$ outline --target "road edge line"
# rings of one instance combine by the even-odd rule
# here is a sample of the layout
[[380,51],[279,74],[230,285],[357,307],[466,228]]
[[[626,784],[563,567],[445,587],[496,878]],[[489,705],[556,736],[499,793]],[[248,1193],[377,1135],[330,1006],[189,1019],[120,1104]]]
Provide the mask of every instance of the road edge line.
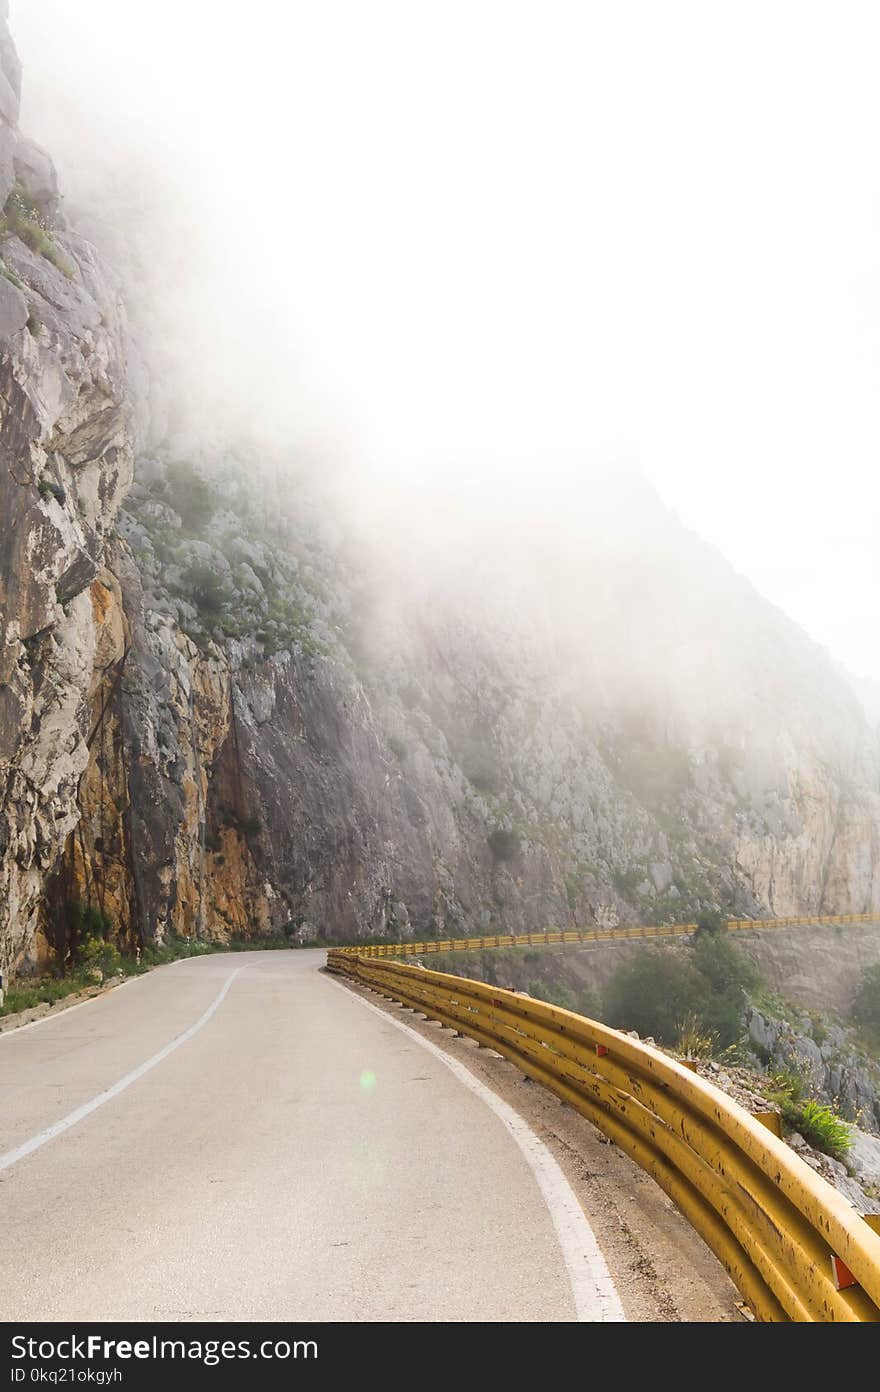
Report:
[[157,972],[195,960],[201,960],[201,957],[180,957],[168,963],[164,963],[138,974],[127,977],[110,985],[101,985],[85,999],[77,1001],[22,1024],[4,1028],[0,1024],[0,1044],[5,1039],[14,1038],[31,1029],[50,1023],[79,1009],[110,997],[119,990],[145,980]]
[[594,1232],[569,1182],[555,1157],[519,1113],[484,1083],[465,1065],[403,1022],[340,982],[325,974],[325,979],[352,999],[413,1039],[442,1062],[462,1083],[495,1113],[515,1142],[532,1172],[550,1215],[568,1274],[578,1322],[626,1322],[627,1318],[618,1292]]
[[60,1120],[12,1150],[0,1156],[0,1172],[6,1170],[70,1129],[106,1103],[110,1101],[162,1062],[171,1054],[197,1034],[211,1018],[223,1002],[235,978],[248,968],[246,964],[231,973],[218,994],[196,1022],[181,1034],[177,1036],[155,1054],[125,1075],[109,1088],[100,1093]]

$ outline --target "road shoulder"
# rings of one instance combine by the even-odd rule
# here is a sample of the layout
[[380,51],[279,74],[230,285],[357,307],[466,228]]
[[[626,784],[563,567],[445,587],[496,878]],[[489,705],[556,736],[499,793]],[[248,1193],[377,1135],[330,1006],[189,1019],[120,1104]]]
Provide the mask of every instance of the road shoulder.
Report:
[[719,1262],[655,1182],[585,1119],[492,1050],[482,1047],[360,986],[346,981],[343,986],[392,1018],[400,1018],[409,1028],[458,1061],[524,1119],[554,1156],[587,1216],[611,1273],[628,1320],[639,1322],[742,1322],[745,1318],[741,1297]]

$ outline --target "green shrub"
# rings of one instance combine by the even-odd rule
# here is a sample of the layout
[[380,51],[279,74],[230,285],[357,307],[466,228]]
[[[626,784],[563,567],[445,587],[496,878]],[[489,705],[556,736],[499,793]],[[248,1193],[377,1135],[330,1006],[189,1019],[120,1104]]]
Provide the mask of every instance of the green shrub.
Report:
[[89,937],[101,939],[107,939],[112,932],[113,928],[112,919],[101,910],[90,905],[80,906],[80,929],[82,934]]
[[715,909],[701,912],[697,918],[695,936],[696,940],[705,935],[714,936],[723,932],[726,927],[726,921],[721,913]]
[[770,1079],[767,1094],[770,1099],[780,1104],[787,1101],[797,1103],[803,1100],[808,1090],[809,1084],[807,1078],[802,1074],[795,1071],[784,1070],[774,1074]]
[[[749,993],[758,983],[758,974],[747,958],[740,952],[721,927],[705,925],[695,936],[691,951],[693,963],[710,988],[701,1006],[701,1017],[706,1028],[718,1035],[719,1044],[724,1047],[734,1043],[741,1034],[743,1016]],[[720,919],[720,915],[703,915],[704,919],[713,922]]]
[[189,937],[170,937],[161,945],[150,945],[144,948],[142,954],[142,963],[144,968],[167,964],[176,960],[204,955],[216,950],[224,950],[213,944]]
[[45,978],[26,985],[16,986],[5,992],[3,1005],[0,1009],[0,1015],[8,1015],[34,1008],[42,1004],[53,1004],[69,995],[85,989],[90,983],[85,972],[77,970],[59,978]]
[[29,218],[34,221],[43,222],[42,210],[38,202],[29,192],[26,187],[21,181],[17,180],[9,197],[9,201],[21,215]]
[[724,934],[708,931],[696,936],[687,955],[656,949],[648,950],[618,968],[611,980],[606,1002],[610,1012],[608,1021],[617,1027],[650,1035],[667,1045],[699,1037],[714,1037],[716,1049],[726,1049],[741,1037],[748,990],[758,982],[754,969]]
[[645,878],[645,871],[638,867],[631,867],[624,869],[615,869],[612,873],[612,882],[618,893],[625,897],[629,897],[635,893],[639,885]]
[[796,1102],[789,1098],[780,1103],[783,1120],[787,1127],[798,1132],[814,1147],[838,1159],[842,1159],[851,1147],[851,1128],[829,1107],[812,1099]]
[[670,1047],[676,1042],[686,1021],[695,1016],[701,1016],[700,1005],[705,995],[705,983],[696,970],[686,959],[662,950],[647,949],[621,965],[612,976],[605,994],[606,1019],[613,1027],[625,1030],[636,1030],[641,1036],[651,1036]]
[[711,934],[696,936],[691,949],[693,963],[717,993],[733,989],[747,991],[757,984],[757,974],[752,965],[736,947],[729,937]]
[[187,462],[179,462],[169,466],[166,473],[171,503],[186,528],[191,531],[200,531],[210,522],[216,511],[215,496],[209,483]]
[[53,937],[53,943],[58,961],[63,964],[72,956],[78,964],[81,960],[81,947],[88,941],[104,941],[112,935],[113,921],[97,907],[75,900],[63,903],[56,916]]
[[9,235],[16,236],[33,252],[44,257],[68,278],[72,278],[73,270],[56,245],[44,221],[39,206],[30,196],[21,184],[17,183],[8,197],[0,219],[0,236]]
[[6,991],[0,1016],[6,1016],[44,1004],[53,1004],[67,996],[95,987],[94,971],[99,968],[105,978],[117,974],[128,976],[143,974],[154,967],[167,964],[182,958],[196,957],[216,952],[265,950],[295,947],[287,935],[289,929],[295,931],[296,926],[293,922],[284,929],[284,934],[273,938],[232,939],[226,944],[202,941],[191,938],[168,938],[163,945],[147,945],[142,951],[140,958],[120,954],[117,948],[100,937],[90,936],[81,944],[82,963],[61,975],[43,978],[14,986]]
[[518,855],[521,849],[521,841],[517,832],[501,828],[497,828],[490,833],[486,841],[494,858],[498,861],[503,862],[512,860]]
[[789,1130],[797,1131],[813,1146],[839,1159],[843,1158],[851,1145],[851,1131],[845,1121],[828,1106],[809,1096],[810,1083],[808,1078],[796,1071],[784,1071],[776,1074],[770,1079],[766,1094],[769,1099],[779,1105],[783,1121]]
[[570,988],[562,982],[552,984],[542,980],[533,980],[528,983],[527,992],[532,998],[556,1005],[568,1010],[578,1012],[578,1003]]
[[223,579],[214,568],[203,562],[194,562],[184,574],[183,581],[196,607],[202,615],[212,618],[221,614],[228,599],[228,591]]
[[743,1015],[749,992],[758,982],[757,972],[726,935],[719,931],[710,931],[697,934],[691,949],[693,963],[710,987],[701,1006],[701,1016],[706,1027],[718,1034],[720,1043],[725,1046],[734,1042],[740,1035]]
[[100,938],[88,937],[80,946],[78,953],[79,961],[84,968],[95,969],[99,970],[105,978],[116,974],[121,970],[122,964],[121,954],[115,945],[107,942]]
[[811,1037],[816,1044],[821,1047],[826,1041],[828,1037],[828,1029],[820,1016],[815,1013],[811,1013]]

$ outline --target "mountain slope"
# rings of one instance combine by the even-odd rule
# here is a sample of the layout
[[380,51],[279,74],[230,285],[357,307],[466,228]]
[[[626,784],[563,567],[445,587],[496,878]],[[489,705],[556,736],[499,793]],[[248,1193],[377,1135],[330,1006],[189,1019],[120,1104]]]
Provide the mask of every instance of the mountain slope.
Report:
[[[248,933],[286,928],[300,937],[525,930],[548,924],[687,918],[714,904],[738,914],[860,910],[878,903],[877,746],[844,682],[822,652],[666,512],[642,484],[602,497],[606,510],[648,513],[594,547],[595,532],[577,530],[577,570],[564,583],[582,596],[560,629],[557,579],[546,594],[521,575],[511,596],[508,570],[469,568],[460,554],[453,564],[466,583],[421,576],[421,553],[383,547],[381,569],[349,530],[327,525],[307,490],[266,500],[269,485],[248,467],[215,461],[200,484],[198,472],[152,459],[130,499],[120,527],[135,565],[119,557],[134,642],[123,694],[128,702],[129,764],[140,786],[132,810],[138,845],[148,846],[144,932]],[[112,914],[128,921],[125,895]]]
[[740,914],[857,911],[880,906],[880,779],[877,734],[829,657],[665,509],[643,480],[540,477],[486,484],[413,471],[396,491],[364,483],[281,445],[254,453],[225,416],[202,420],[186,408],[186,382],[168,381],[166,343],[154,344],[136,264],[123,262],[139,343],[131,345],[114,272],[64,218],[51,161],[17,131],[19,70],[4,22],[0,31],[0,195],[6,204],[0,244],[0,504],[9,525],[0,544],[0,763],[6,788],[0,830],[0,963],[8,970],[68,961],[89,924],[132,946],[173,933],[244,936],[285,931],[301,939],[522,930],[553,924],[684,919],[711,905]]

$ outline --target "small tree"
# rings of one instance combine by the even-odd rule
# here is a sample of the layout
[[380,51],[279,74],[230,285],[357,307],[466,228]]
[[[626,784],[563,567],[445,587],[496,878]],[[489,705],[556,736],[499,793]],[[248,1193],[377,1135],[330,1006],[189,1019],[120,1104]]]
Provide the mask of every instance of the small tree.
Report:
[[714,992],[719,993],[736,990],[743,994],[756,984],[757,974],[751,963],[736,947],[728,937],[713,933],[697,936],[692,947],[693,963],[708,982]]
[[709,932],[698,937],[688,954],[653,949],[646,951],[619,968],[611,980],[606,996],[609,1024],[651,1035],[668,1045],[702,1036],[722,1050],[741,1036],[748,989],[758,981],[756,972],[725,935]]
[[685,959],[666,951],[646,950],[619,967],[610,981],[605,997],[608,1022],[614,1027],[626,1030],[635,1029],[640,1035],[650,1035],[666,1045],[674,1045],[686,1020],[695,1016],[702,1018],[702,999],[705,993],[705,985],[696,969]]
[[704,910],[697,918],[695,937],[699,938],[706,935],[718,935],[726,928],[726,921],[721,913],[716,910]]
[[692,947],[692,960],[707,987],[701,1006],[702,1020],[708,1029],[717,1034],[719,1045],[724,1047],[735,1042],[742,1032],[744,1014],[749,992],[757,983],[758,975],[753,966],[722,930],[711,929],[697,934]]
[[227,588],[221,576],[208,563],[196,562],[189,567],[185,574],[184,579],[196,607],[203,615],[215,616],[221,613],[228,598]]

